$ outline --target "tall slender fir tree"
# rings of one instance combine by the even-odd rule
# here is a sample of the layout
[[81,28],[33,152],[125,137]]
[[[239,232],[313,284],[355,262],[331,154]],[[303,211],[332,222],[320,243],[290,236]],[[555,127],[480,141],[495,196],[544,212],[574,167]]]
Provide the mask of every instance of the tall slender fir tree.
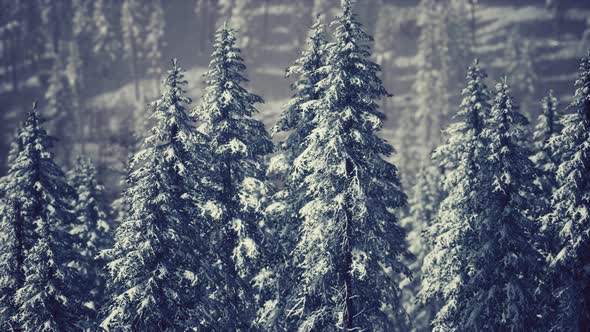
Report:
[[366,329],[377,331],[393,331],[405,322],[399,323],[405,316],[400,304],[400,290],[395,279],[399,272],[410,273],[401,262],[401,255],[407,252],[405,233],[398,223],[394,210],[404,205],[407,197],[401,192],[396,167],[382,158],[393,153],[393,148],[376,135],[385,116],[378,110],[378,100],[388,94],[377,75],[381,68],[368,59],[371,54],[368,44],[373,39],[363,31],[354,13],[352,1],[344,0],[342,4],[342,12],[335,22],[335,41],[329,44],[326,65],[319,70],[327,76],[318,83],[318,88],[325,91],[314,107],[313,129],[308,138],[305,148],[295,159],[295,169],[304,174],[303,181],[309,200],[299,211],[302,219],[299,238],[294,254],[294,262],[302,272],[292,288],[295,295],[290,303],[289,314],[295,319],[289,329],[303,331],[332,331]]
[[[267,209],[267,216],[274,224],[280,239],[277,244],[276,251],[282,254],[274,256],[276,260],[272,272],[272,278],[267,278],[266,284],[258,283],[257,286],[265,289],[266,297],[258,313],[257,322],[269,329],[285,323],[284,312],[289,294],[289,286],[296,277],[296,272],[291,264],[289,257],[295,245],[297,228],[299,224],[298,211],[306,201],[305,191],[301,184],[302,175],[296,172],[293,166],[293,160],[306,148],[306,141],[313,128],[314,104],[322,95],[322,91],[318,88],[318,84],[326,75],[318,71],[324,66],[326,41],[325,28],[319,14],[311,28],[306,48],[295,62],[287,71],[289,77],[297,77],[291,88],[295,92],[274,128],[272,133],[288,133],[287,137],[278,145],[279,153],[272,159],[268,170],[269,176],[274,176],[279,178],[284,186],[279,190],[273,193],[273,202]],[[256,280],[264,281],[261,274]]]
[[222,209],[222,214],[216,237],[211,240],[211,245],[219,258],[219,269],[226,280],[220,281],[221,300],[226,308],[225,330],[248,330],[255,316],[253,304],[253,290],[250,284],[250,279],[265,263],[256,258],[263,257],[265,243],[264,238],[268,234],[263,215],[268,187],[265,177],[265,167],[261,159],[273,151],[273,145],[263,123],[253,118],[257,111],[255,104],[263,102],[262,98],[247,91],[243,86],[248,80],[242,74],[246,68],[240,55],[240,49],[236,47],[235,31],[224,24],[216,33],[215,43],[209,70],[206,74],[207,82],[201,105],[194,112],[202,123],[199,129],[210,138],[211,149],[217,173],[212,180],[218,189],[216,197]]
[[536,173],[534,165],[529,159],[530,152],[521,142],[528,120],[518,112],[505,79],[497,84],[495,102],[488,120],[483,135],[489,146],[488,158],[484,176],[481,180],[486,190],[479,195],[479,199],[485,204],[486,208],[480,223],[472,225],[476,238],[481,242],[471,249],[472,259],[468,261],[469,265],[475,267],[465,288],[470,295],[462,301],[465,305],[465,309],[461,314],[461,330],[494,330],[517,331],[541,328],[536,324],[538,311],[534,294],[542,262],[541,256],[533,246],[537,240],[535,232],[537,228],[536,221],[531,214],[535,205],[532,200],[538,193],[534,184]]
[[482,136],[485,120],[490,114],[490,94],[485,83],[486,75],[476,60],[468,69],[466,88],[462,91],[463,99],[457,115],[458,120],[447,128],[446,133],[448,137],[447,142],[435,151],[434,158],[445,171],[443,186],[447,194],[440,204],[435,223],[427,231],[427,235],[432,239],[431,249],[424,260],[422,285],[419,298],[426,304],[440,303],[440,308],[433,323],[433,330],[438,331],[451,330],[464,306],[460,301],[463,291],[460,287],[467,277],[464,259],[469,254],[463,243],[468,243],[473,236],[469,226],[470,222],[476,223],[474,219],[481,218],[479,213],[483,208],[478,202],[478,198],[471,193],[482,192],[479,175],[486,161],[485,142]]
[[110,260],[107,266],[112,294],[104,310],[105,317],[100,326],[108,330],[154,331],[177,331],[191,328],[216,329],[215,321],[216,307],[211,295],[214,290],[208,282],[212,275],[206,238],[213,217],[216,213],[215,203],[205,198],[211,195],[207,186],[211,161],[203,147],[206,140],[193,127],[193,118],[187,113],[186,106],[191,100],[184,96],[183,88],[187,83],[177,62],[173,59],[173,65],[164,83],[164,94],[153,103],[154,111],[151,117],[155,123],[149,136],[144,140],[142,148],[134,155],[129,189],[124,193],[129,209],[126,218],[116,231],[114,247],[104,251],[102,256]]
[[552,203],[552,211],[549,217],[560,241],[560,249],[555,256],[552,263],[552,270],[560,279],[560,287],[556,290],[555,294],[559,302],[558,319],[554,320],[554,331],[583,331],[590,325],[590,273],[588,267],[590,263],[589,247],[590,203],[590,137],[590,53],[582,59],[579,71],[579,77],[575,84],[576,89],[574,99],[569,107],[570,113],[563,116],[561,122],[563,128],[560,134],[551,140],[550,146],[560,159],[560,163],[557,169],[557,187],[554,193]]
[[537,177],[535,182],[539,188],[541,194],[537,199],[539,207],[537,214],[542,217],[541,231],[545,239],[542,243],[542,248],[551,254],[555,254],[558,244],[557,235],[550,220],[547,216],[550,211],[552,195],[557,186],[556,177],[557,167],[559,163],[559,159],[550,145],[551,140],[561,132],[560,117],[558,113],[558,102],[552,89],[547,96],[541,100],[542,112],[539,116],[538,121],[533,132],[533,149],[531,158],[537,169]]
[[7,182],[6,205],[3,209],[2,222],[3,236],[1,262],[5,275],[1,278],[2,300],[0,311],[4,314],[2,328],[23,331],[50,331],[73,330],[77,322],[78,295],[68,286],[73,279],[73,271],[69,266],[72,261],[77,259],[72,250],[72,241],[69,230],[74,220],[69,203],[73,197],[73,190],[67,183],[65,175],[54,162],[50,151],[53,141],[42,127],[37,111],[33,109],[29,114],[23,125],[19,138],[22,147],[10,166]]
[[290,77],[294,76],[298,79],[292,84],[292,88],[295,92],[287,105],[287,109],[282,113],[278,122],[272,132],[289,132],[289,135],[281,145],[280,149],[290,155],[288,159],[292,159],[303,151],[306,139],[309,135],[313,127],[314,109],[313,110],[314,103],[322,96],[322,90],[318,87],[318,83],[325,78],[326,73],[319,70],[325,65],[326,47],[327,42],[325,34],[325,27],[318,15],[314,23],[311,28],[311,34],[307,43],[307,47],[302,53],[300,58],[295,61],[294,65],[287,69],[287,76]]
[[[458,167],[447,175],[446,185],[449,190],[448,197],[442,202],[436,233],[436,245],[430,256],[430,272],[423,291],[427,295],[438,294],[443,305],[434,322],[434,331],[467,331],[496,330],[519,331],[535,326],[537,309],[533,295],[541,257],[533,246],[535,240],[533,232],[535,228],[530,213],[532,205],[530,199],[535,192],[535,167],[528,158],[530,152],[520,145],[523,131],[521,127],[527,123],[526,117],[517,112],[505,80],[498,85],[494,104],[479,135],[475,136],[475,130],[470,130],[472,139],[456,147],[464,147],[454,162]],[[428,286],[433,277],[442,285],[433,287]],[[476,105],[469,113],[476,115],[482,108]],[[450,141],[462,136],[452,135]],[[473,99],[467,98],[467,104],[473,103]]]

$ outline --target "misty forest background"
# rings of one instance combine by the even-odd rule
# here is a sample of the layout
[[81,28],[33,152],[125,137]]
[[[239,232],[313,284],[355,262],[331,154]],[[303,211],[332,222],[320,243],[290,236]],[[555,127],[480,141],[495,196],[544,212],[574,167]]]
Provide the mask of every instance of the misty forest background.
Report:
[[[384,292],[398,293],[403,310],[390,303],[379,303],[383,317],[361,311],[353,315],[348,303],[335,303],[334,313],[319,297],[305,298],[311,305],[296,313],[299,304],[279,287],[252,294],[236,292],[205,287],[199,295],[224,303],[221,299],[247,302],[229,310],[204,301],[182,315],[150,317],[144,323],[134,320],[130,304],[114,296],[124,282],[110,266],[110,282],[105,279],[100,263],[121,260],[129,246],[122,239],[134,226],[124,226],[112,251],[103,253],[98,263],[78,266],[77,286],[93,283],[92,292],[74,318],[26,318],[26,310],[43,311],[24,298],[27,289],[11,293],[14,281],[0,275],[0,303],[16,293],[16,309],[0,307],[3,328],[19,331],[96,329],[129,330],[185,330],[196,325],[206,330],[353,330],[359,328],[387,331],[507,330],[524,326],[536,330],[576,331],[589,329],[590,309],[563,294],[572,281],[538,272],[560,250],[557,237],[539,244],[535,240],[519,239],[506,245],[527,247],[548,257],[530,255],[535,263],[516,281],[537,285],[530,291],[540,303],[527,318],[508,304],[498,319],[495,314],[469,311],[456,302],[474,289],[456,297],[455,279],[441,271],[445,266],[431,269],[446,258],[427,254],[433,250],[461,257],[470,246],[444,239],[425,239],[425,235],[446,232],[433,226],[434,220],[460,218],[450,212],[466,202],[449,200],[449,185],[477,192],[477,184],[463,184],[456,178],[444,178],[455,171],[463,164],[449,157],[462,142],[456,126],[458,109],[485,107],[473,101],[487,95],[481,81],[488,85],[490,105],[523,114],[531,122],[526,126],[517,113],[507,115],[511,125],[522,125],[523,134],[506,134],[516,147],[540,152],[545,143],[539,132],[554,124],[548,117],[589,106],[573,93],[585,94],[583,77],[590,71],[590,59],[580,66],[580,60],[590,48],[590,2],[571,0],[358,0],[351,6],[364,31],[375,38],[366,41],[372,50],[369,59],[382,67],[378,74],[390,98],[382,90],[367,92],[367,98],[376,101],[385,117],[379,136],[391,143],[397,152],[383,157],[398,168],[391,189],[407,193],[408,205],[383,193],[397,207],[395,218],[407,233],[409,255],[403,247],[388,247],[392,258],[401,257],[399,270],[383,272],[394,286],[384,286]],[[286,71],[308,47],[318,20],[327,25],[327,42],[335,42],[335,29],[328,24],[342,13],[341,0],[122,0],[62,0],[56,1],[0,0],[0,161],[0,175],[6,176],[13,162],[18,167],[16,137],[37,126],[36,112],[29,114],[34,100],[46,132],[57,139],[52,150],[58,168],[50,170],[52,184],[59,188],[58,173],[64,170],[71,185],[83,183],[85,190],[98,190],[102,206],[96,218],[105,225],[93,225],[110,234],[129,217],[127,203],[120,194],[141,196],[141,190],[128,188],[146,169],[130,162],[154,126],[158,123],[158,106],[176,98],[176,81],[193,101],[186,111],[206,103],[207,82],[216,74],[208,69],[216,45],[232,42],[233,35],[219,27],[236,29],[236,46],[241,49],[246,80],[237,79],[248,91],[263,98],[254,115],[272,135],[266,143],[264,130],[251,128],[263,141],[253,141],[256,158],[246,161],[243,171],[257,179],[270,162],[269,176],[275,196],[259,198],[268,209],[283,198],[275,194],[297,180],[273,175],[270,140],[280,149],[292,130],[281,118],[301,83],[296,80],[302,71]],[[527,235],[550,232],[543,216],[570,212],[561,205],[525,208],[521,201],[552,200],[537,192],[560,187],[553,179],[547,189],[543,178],[536,178],[534,191],[517,179],[506,186],[519,186],[514,218],[535,219],[540,223],[528,230],[510,229]],[[203,267],[206,278],[239,284],[249,276],[260,289],[273,273],[289,275],[289,264],[271,260],[263,261],[285,269],[280,272],[254,264],[247,272],[225,271],[231,263],[220,262],[221,277]],[[572,166],[579,157],[588,171],[588,148],[576,155],[565,137],[563,145],[571,149]],[[76,247],[80,252],[111,248],[111,238],[94,242],[95,248]],[[534,177],[517,151],[513,160],[520,168],[516,172]],[[11,176],[16,179],[17,170],[0,183],[0,188],[10,194]],[[589,207],[589,192],[575,197],[576,204]],[[289,288],[298,283],[292,275],[276,283]],[[525,296],[507,288],[505,303]],[[8,197],[1,207],[5,223],[11,212]],[[261,218],[256,211],[242,212],[241,220]],[[492,132],[481,130],[493,150],[496,143]],[[347,273],[365,275],[354,261]],[[286,229],[294,239],[305,234],[304,230]],[[183,283],[201,283],[199,277],[186,277]],[[580,274],[568,275],[574,280],[587,278],[587,271]],[[69,233],[73,236],[88,229],[74,227]],[[576,291],[590,299],[588,286]],[[247,114],[255,96],[247,94]],[[584,175],[579,186],[565,188],[588,188]],[[235,321],[214,317],[235,314]],[[576,212],[579,220],[587,220],[586,212]],[[2,228],[4,242],[13,234]],[[492,109],[489,124],[498,123]],[[215,218],[211,206],[202,208]],[[472,106],[465,94],[474,93]],[[273,251],[266,242],[260,250]],[[215,125],[206,133],[215,137]],[[432,152],[442,144],[434,161]],[[299,253],[307,260],[314,253]],[[236,274],[230,281],[223,273]],[[317,181],[329,181],[314,173]],[[361,255],[350,259],[371,260]],[[246,255],[250,244],[242,243]],[[375,305],[369,301],[358,307]],[[402,277],[408,271],[414,278]]]
[[[239,43],[248,67],[249,89],[265,99],[257,116],[269,129],[273,126],[291,94],[290,80],[285,78],[285,70],[298,56],[304,45],[315,12],[321,12],[329,20],[337,14],[339,0],[283,2],[275,0],[221,1],[182,1],[148,2],[129,8],[118,2],[58,1],[44,8],[28,2],[4,2],[1,13],[2,65],[0,93],[2,107],[0,158],[5,158],[17,124],[25,118],[33,100],[38,101],[46,118],[52,118],[50,132],[61,140],[56,153],[65,166],[71,165],[77,153],[86,153],[95,160],[99,176],[112,200],[121,191],[120,178],[124,175],[134,132],[142,132],[146,112],[145,105],[157,97],[162,79],[170,60],[176,56],[188,70],[189,96],[198,101],[204,84],[203,76],[212,50],[215,27],[226,21],[239,32]],[[532,0],[528,1],[478,1],[473,12],[466,0],[455,13],[451,8],[420,12],[417,1],[369,1],[355,3],[360,21],[374,38],[373,60],[382,66],[382,77],[385,86],[394,96],[383,100],[382,110],[388,116],[382,135],[400,152],[392,158],[400,169],[403,182],[412,183],[419,165],[441,141],[440,133],[457,107],[467,67],[474,57],[478,57],[492,79],[508,75],[525,114],[534,120],[541,110],[539,101],[552,88],[565,106],[572,98],[571,85],[576,76],[578,61],[590,43],[587,18],[590,11],[585,1]],[[72,85],[72,102],[52,107],[50,82]],[[428,69],[450,82],[443,91],[421,87],[417,79]],[[432,29],[432,41],[420,39],[427,29]],[[60,74],[64,80],[51,78]]]

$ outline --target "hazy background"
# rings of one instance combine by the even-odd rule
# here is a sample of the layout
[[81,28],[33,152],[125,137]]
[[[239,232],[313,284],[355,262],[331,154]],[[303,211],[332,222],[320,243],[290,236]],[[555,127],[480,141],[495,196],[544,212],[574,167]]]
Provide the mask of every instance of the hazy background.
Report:
[[[240,44],[248,68],[249,88],[267,100],[260,108],[259,117],[271,128],[291,93],[284,71],[297,57],[304,44],[314,12],[322,13],[326,20],[333,20],[340,0],[68,0],[0,0],[0,160],[4,161],[17,126],[35,99],[45,116],[50,133],[58,137],[56,153],[65,169],[79,152],[86,154],[94,159],[112,198],[120,188],[128,157],[144,131],[147,105],[159,93],[159,83],[174,56],[184,68],[188,70],[189,94],[197,104],[203,82],[202,74],[207,66],[215,27],[226,21],[239,31]],[[465,70],[472,58],[477,56],[490,75],[489,84],[507,74],[517,99],[533,122],[539,111],[538,100],[553,88],[564,106],[571,98],[578,60],[590,46],[590,1],[574,0],[478,0],[444,0],[359,0],[356,5],[360,20],[374,37],[374,59],[382,65],[385,85],[395,96],[383,104],[388,120],[383,134],[400,152],[393,160],[400,166],[403,179],[408,183],[427,154],[441,139],[440,131],[456,108]],[[7,171],[4,163],[0,163],[0,173]]]

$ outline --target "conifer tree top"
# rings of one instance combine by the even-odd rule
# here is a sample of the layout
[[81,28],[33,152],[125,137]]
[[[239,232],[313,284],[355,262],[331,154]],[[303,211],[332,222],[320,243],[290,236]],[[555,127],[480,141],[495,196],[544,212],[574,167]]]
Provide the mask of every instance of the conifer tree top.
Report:
[[487,75],[481,68],[478,59],[475,59],[472,65],[468,67],[467,82],[467,87],[462,92],[464,97],[461,103],[461,108],[457,115],[467,117],[465,119],[474,130],[478,133],[483,129],[483,120],[486,117],[490,107],[490,97],[488,89],[484,81],[487,77]]
[[216,154],[223,155],[223,159],[255,156],[272,152],[272,144],[262,122],[252,118],[258,111],[254,104],[265,102],[261,97],[248,91],[242,84],[249,80],[242,73],[247,69],[240,55],[241,51],[236,45],[235,31],[225,24],[216,31],[214,49],[207,73],[207,86],[200,106],[195,109],[195,113],[198,119],[204,122],[201,128],[210,138]]
[[497,162],[501,164],[504,172],[503,174],[493,174],[498,177],[494,183],[496,191],[503,192],[512,192],[503,186],[522,185],[518,183],[518,179],[526,179],[535,173],[531,163],[516,163],[516,161],[528,161],[528,157],[530,153],[525,147],[517,142],[521,142],[524,134],[522,127],[528,124],[527,118],[518,111],[518,108],[513,99],[506,78],[496,84],[496,91],[495,102],[488,119],[488,128],[484,131],[484,135],[487,139],[490,145],[491,155],[488,160],[493,163]]
[[[191,99],[185,96],[183,87],[189,83],[184,79],[183,69],[179,67],[177,59],[172,59],[172,68],[168,71],[168,75],[164,82],[164,90],[161,98],[152,103],[156,110],[152,115],[158,124],[154,129],[155,136],[152,137],[157,139],[161,142],[173,142],[186,140],[188,137],[175,137],[180,133],[185,135],[193,130],[192,124],[193,119],[186,111],[185,105],[190,103]],[[149,138],[146,142],[149,144],[156,143]]]
[[[51,191],[55,190],[69,196],[73,194],[72,188],[65,183],[65,176],[62,170],[57,166],[53,160],[53,156],[50,150],[53,146],[55,139],[47,134],[41,124],[42,120],[40,117],[35,104],[33,110],[29,112],[20,132],[18,139],[21,145],[21,151],[19,151],[9,170],[10,181],[16,181],[10,186],[34,186],[35,191]],[[31,199],[31,197],[19,197],[18,200]],[[64,204],[65,202],[55,201],[59,204]],[[52,195],[45,198],[52,199]]]
[[68,231],[73,220],[70,203],[74,192],[67,182],[64,174],[54,161],[50,150],[53,139],[49,137],[42,126],[37,110],[34,108],[28,115],[23,125],[19,138],[22,147],[11,165],[7,179],[9,188],[7,197],[18,207],[17,213],[9,217],[16,219],[6,221],[18,226],[18,235],[20,250],[24,250],[27,254],[21,262],[25,278],[15,295],[15,302],[18,307],[18,313],[15,317],[17,324],[27,330],[35,331],[45,329],[66,330],[71,327],[79,294],[65,286],[70,280],[70,262],[75,262],[77,258],[72,249],[72,239]]
[[281,115],[281,117],[273,129],[273,132],[288,131],[303,126],[311,124],[312,112],[312,106],[309,102],[317,99],[320,95],[320,90],[317,85],[318,83],[325,75],[318,70],[324,65],[326,53],[326,45],[325,26],[322,22],[318,14],[311,28],[311,34],[307,42],[307,47],[293,65],[287,69],[287,77],[296,76],[299,78],[290,86],[296,93],[289,102],[286,109]]
[[[433,156],[440,164],[444,168],[448,170],[452,170],[457,167],[456,163],[460,153],[468,151],[472,149],[471,153],[474,157],[479,154],[473,149],[481,150],[484,147],[476,142],[481,142],[480,135],[484,128],[485,119],[489,116],[491,105],[491,99],[489,90],[485,82],[487,75],[485,71],[480,67],[479,60],[475,59],[473,63],[468,69],[466,77],[466,86],[462,91],[463,98],[458,111],[455,116],[457,122],[450,125],[445,131],[448,137],[447,142],[436,149]],[[448,181],[447,185],[454,186],[453,181],[461,179],[451,177],[447,177]]]
[[[211,103],[208,107],[216,107],[215,111],[207,112],[212,116],[223,116],[224,111],[233,116],[251,116],[258,112],[252,104],[263,102],[262,98],[256,95],[247,92],[240,84],[249,81],[242,73],[246,68],[240,55],[241,51],[236,45],[236,41],[235,30],[225,24],[217,30],[215,37],[214,50],[212,54],[209,69],[205,75],[207,78],[207,85],[206,92],[203,98],[205,102]],[[224,110],[229,107],[231,110]]]
[[585,58],[583,58],[580,65],[578,76],[578,78],[575,83],[576,90],[575,93],[574,100],[570,106],[572,108],[579,114],[579,116],[587,122],[590,122],[590,107],[588,106],[590,103],[590,50]]
[[[327,45],[328,53],[325,66],[320,69],[320,73],[325,73],[326,77],[319,83],[319,88],[325,91],[319,107],[337,110],[331,114],[324,114],[330,117],[335,116],[345,131],[350,130],[349,126],[357,126],[361,118],[365,121],[357,128],[364,132],[369,132],[381,129],[385,115],[379,110],[377,100],[386,96],[390,96],[378,75],[381,67],[369,59],[371,54],[369,43],[374,39],[363,30],[354,13],[351,1],[345,0],[342,3],[342,12],[332,24],[335,28],[334,35],[334,41]],[[384,146],[385,150],[380,152],[387,155],[393,151]],[[324,121],[319,118],[315,121]]]
[[[335,41],[329,44],[329,54],[326,63],[326,69],[332,69],[335,76],[335,82],[338,86],[333,86],[327,89],[328,99],[338,100],[334,94],[338,89],[344,93],[357,92],[361,92],[369,95],[373,98],[380,98],[384,96],[389,96],[377,74],[381,70],[378,65],[368,59],[371,53],[369,43],[373,41],[372,37],[364,31],[353,10],[353,5],[351,0],[343,0],[342,5],[342,14],[331,24],[336,26],[334,34]],[[345,72],[352,76],[347,79],[339,76]],[[373,108],[377,108],[375,104]]]

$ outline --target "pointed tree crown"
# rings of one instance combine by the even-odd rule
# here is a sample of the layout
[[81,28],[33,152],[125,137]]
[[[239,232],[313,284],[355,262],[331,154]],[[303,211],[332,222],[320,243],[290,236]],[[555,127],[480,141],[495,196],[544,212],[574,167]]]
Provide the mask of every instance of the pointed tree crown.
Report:
[[[273,132],[277,132],[295,130],[303,135],[309,134],[309,130],[303,130],[303,127],[309,127],[312,121],[314,112],[309,102],[319,98],[321,91],[317,85],[325,76],[318,70],[325,65],[326,45],[325,26],[318,15],[314,23],[311,28],[311,34],[306,44],[307,48],[302,52],[301,57],[297,59],[293,65],[287,69],[287,77],[295,76],[297,79],[290,87],[296,92],[287,105],[287,109],[281,114],[281,117],[273,129]],[[287,146],[303,143],[299,140],[291,143],[286,141]],[[290,137],[288,141],[294,141],[294,137]]]
[[[483,139],[480,135],[484,128],[486,119],[489,115],[491,107],[491,99],[489,90],[485,82],[488,74],[481,68],[477,58],[469,68],[466,77],[466,86],[462,91],[463,98],[458,111],[455,116],[456,122],[448,126],[445,132],[448,138],[447,142],[436,149],[432,157],[438,161],[440,166],[447,171],[452,171],[459,166],[457,162],[462,158],[461,153],[469,153],[472,159],[482,157],[482,151],[484,147]],[[452,177],[446,178],[453,181],[461,179]],[[454,183],[447,183],[449,188],[453,187]],[[475,167],[474,160],[470,164]]]

